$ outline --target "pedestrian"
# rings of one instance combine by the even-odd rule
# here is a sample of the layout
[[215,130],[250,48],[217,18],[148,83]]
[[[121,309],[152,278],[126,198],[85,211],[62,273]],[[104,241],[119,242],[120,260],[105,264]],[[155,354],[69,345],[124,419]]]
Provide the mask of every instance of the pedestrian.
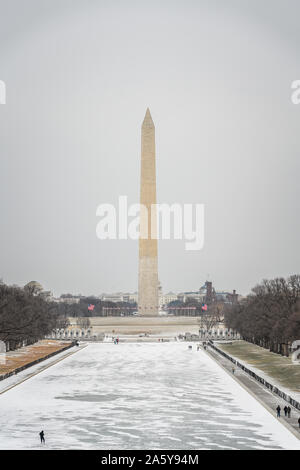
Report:
[[39,434],[40,436],[41,444],[44,443],[45,445],[44,431],[42,430]]
[[288,418],[292,417],[291,416],[291,410],[290,406],[288,406],[287,411]]
[[300,429],[300,418],[299,416],[298,423]]
[[286,406],[284,407],[284,411],[285,417],[286,417],[288,413],[288,407]]
[[233,375],[235,372],[235,368],[233,366],[232,371]]
[[279,418],[280,417],[281,407],[278,405],[276,409],[277,413],[277,417]]

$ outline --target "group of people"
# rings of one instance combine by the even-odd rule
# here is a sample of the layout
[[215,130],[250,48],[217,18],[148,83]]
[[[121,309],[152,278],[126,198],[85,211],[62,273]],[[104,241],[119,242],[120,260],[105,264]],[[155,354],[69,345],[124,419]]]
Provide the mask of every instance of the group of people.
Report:
[[114,345],[115,344],[119,344],[119,338],[117,337],[118,338],[113,338]]
[[[290,418],[291,416],[291,410],[290,406],[285,406],[283,409],[285,417],[286,417]],[[276,409],[277,413],[277,417],[279,418],[281,414],[281,408],[279,404]],[[299,428],[300,426],[300,419],[299,417],[298,424],[299,422]]]
[[[291,418],[291,407],[289,406],[285,406],[283,409],[285,417]],[[281,408],[279,404],[276,409],[277,413],[277,417],[279,418],[281,414]],[[299,417],[297,422],[300,429],[300,417]]]

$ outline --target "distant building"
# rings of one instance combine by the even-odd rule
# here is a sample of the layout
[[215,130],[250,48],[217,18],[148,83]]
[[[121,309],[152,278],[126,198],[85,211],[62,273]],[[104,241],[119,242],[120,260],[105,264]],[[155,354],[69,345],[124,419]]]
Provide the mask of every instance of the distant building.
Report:
[[43,287],[39,282],[35,281],[31,281],[24,286],[24,290],[33,295],[36,296],[42,297],[45,301],[49,302],[50,301],[54,301],[53,293],[50,291],[45,291]]
[[103,301],[108,301],[117,303],[118,302],[125,302],[133,304],[138,302],[138,294],[137,292],[133,293],[124,293],[118,292],[120,293],[106,294],[102,294],[99,298]]
[[38,295],[43,291],[43,287],[39,282],[35,281],[30,281],[24,286],[24,290],[29,292],[33,294],[34,295]]
[[171,302],[178,300],[178,295],[172,292],[170,292],[166,294],[162,294],[162,292],[159,296],[159,302],[160,308],[161,308],[168,305]]
[[63,296],[62,294],[58,300],[59,302],[69,304],[75,304],[80,302],[80,296],[69,295],[63,294]]
[[213,291],[212,282],[208,281],[206,281],[205,286],[206,291],[206,295],[205,300],[206,304],[211,304],[213,300]]
[[218,290],[215,294],[215,299],[217,302],[230,303],[237,303],[239,297],[235,290],[231,293],[224,291],[218,292]]
[[198,303],[205,303],[208,305],[214,302],[229,303],[235,303],[238,301],[239,297],[235,290],[231,293],[224,291],[216,291],[213,286],[211,281],[206,281],[204,285],[200,287],[198,291],[185,292],[178,294],[177,299],[185,303],[194,298]]
[[192,299],[195,299],[198,303],[204,302],[206,294],[202,292],[198,291],[190,291],[192,292],[187,292],[181,293],[177,295],[177,299],[184,303]]
[[53,301],[54,301],[53,293],[50,291],[42,291],[39,295],[46,301],[48,302]]
[[[171,292],[165,294],[162,292],[162,288],[160,282],[158,283],[159,305],[159,309],[165,309],[171,302],[178,301],[185,303],[192,299],[201,304],[205,303],[208,305],[214,302],[229,303],[233,303],[237,302],[239,297],[235,290],[231,293],[224,291],[216,291],[213,286],[212,282],[207,281],[196,291],[183,292],[178,294]],[[102,294],[98,297],[103,301],[107,301],[116,303],[125,302],[130,304],[134,304],[138,302],[138,292],[128,293],[116,292],[118,293],[106,294]],[[192,314],[190,311],[188,314]]]
[[237,303],[239,299],[239,295],[236,293],[236,289],[235,291],[234,289],[232,294],[228,294],[227,299],[230,303],[235,304]]

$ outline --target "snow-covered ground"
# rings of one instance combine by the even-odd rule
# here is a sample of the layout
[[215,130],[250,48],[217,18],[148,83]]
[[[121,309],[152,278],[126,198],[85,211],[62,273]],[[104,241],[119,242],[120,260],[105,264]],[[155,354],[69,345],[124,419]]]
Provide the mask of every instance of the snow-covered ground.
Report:
[[[166,449],[300,449],[300,441],[238,384],[204,352],[196,350],[196,345],[189,351],[187,343],[122,343],[118,345],[95,343],[31,378],[0,396],[0,449],[9,449]],[[39,445],[38,434],[41,429],[45,431],[46,447]]]

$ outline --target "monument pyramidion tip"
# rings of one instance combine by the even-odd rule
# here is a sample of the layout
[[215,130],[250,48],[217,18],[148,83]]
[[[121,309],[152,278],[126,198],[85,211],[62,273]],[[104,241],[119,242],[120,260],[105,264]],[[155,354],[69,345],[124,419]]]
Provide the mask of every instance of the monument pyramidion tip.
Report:
[[143,127],[154,127],[154,125],[149,108],[147,108],[143,123]]

